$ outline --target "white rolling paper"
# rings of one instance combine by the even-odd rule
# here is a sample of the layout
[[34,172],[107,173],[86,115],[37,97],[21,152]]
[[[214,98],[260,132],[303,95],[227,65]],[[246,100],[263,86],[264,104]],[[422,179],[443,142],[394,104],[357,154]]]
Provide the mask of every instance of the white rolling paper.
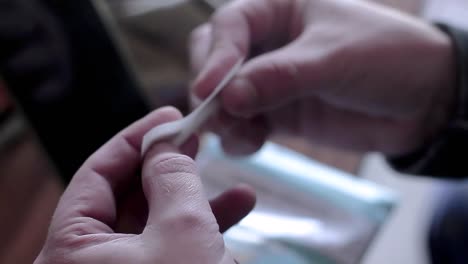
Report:
[[163,124],[153,128],[144,136],[142,146],[142,156],[144,156],[148,150],[153,144],[162,140],[171,140],[171,142],[177,146],[181,145],[207,121],[219,108],[219,104],[218,95],[236,75],[242,66],[243,60],[239,60],[226,75],[206,100],[191,113],[182,119],[176,121]]

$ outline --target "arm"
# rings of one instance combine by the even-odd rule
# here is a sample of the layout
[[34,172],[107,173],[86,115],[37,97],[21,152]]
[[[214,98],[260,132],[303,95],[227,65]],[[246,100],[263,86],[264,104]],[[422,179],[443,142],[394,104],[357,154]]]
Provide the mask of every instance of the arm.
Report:
[[[328,1],[306,0],[287,1],[261,0],[255,1],[237,0],[218,11],[209,23],[195,31],[192,40],[192,64],[195,71],[199,73],[192,90],[195,97],[205,98],[230,64],[240,57],[249,58],[236,78],[221,94],[224,110],[210,128],[222,135],[223,145],[226,151],[240,153],[236,148],[243,147],[248,143],[254,146],[249,152],[259,147],[270,134],[286,134],[290,136],[299,136],[312,141],[358,151],[378,151],[390,157],[405,155],[430,144],[440,135],[453,115],[453,108],[458,97],[456,93],[455,58],[453,43],[447,35],[430,24],[387,7],[367,1],[332,0]],[[225,132],[227,127],[234,127],[229,132]]]
[[398,157],[389,158],[390,164],[395,168],[406,173],[428,175],[444,178],[460,178],[468,176],[468,170],[466,154],[468,147],[468,32],[446,25],[439,24],[439,28],[450,36],[453,42],[454,50],[456,54],[456,73],[457,77],[456,86],[456,98],[453,114],[445,129],[441,131],[438,137],[418,150],[410,154]]

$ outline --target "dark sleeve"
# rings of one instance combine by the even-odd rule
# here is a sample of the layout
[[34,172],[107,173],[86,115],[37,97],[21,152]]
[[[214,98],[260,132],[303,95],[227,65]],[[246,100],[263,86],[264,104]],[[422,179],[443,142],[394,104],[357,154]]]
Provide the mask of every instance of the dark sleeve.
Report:
[[454,44],[457,62],[457,104],[454,115],[446,127],[434,141],[413,153],[399,157],[388,158],[389,163],[396,169],[405,173],[451,179],[459,179],[468,177],[468,32],[462,30],[448,25],[440,24],[436,24],[440,29],[450,36]]
[[0,73],[51,159],[65,181],[68,181],[79,167],[93,152],[124,127],[146,114],[149,108],[138,92],[137,86],[92,4],[90,0],[68,1],[42,0],[0,0]]

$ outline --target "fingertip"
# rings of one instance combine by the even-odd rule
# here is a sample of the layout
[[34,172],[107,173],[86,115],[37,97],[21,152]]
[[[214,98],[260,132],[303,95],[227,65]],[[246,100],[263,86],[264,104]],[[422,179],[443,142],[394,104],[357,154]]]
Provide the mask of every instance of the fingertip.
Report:
[[207,23],[203,23],[195,28],[191,33],[190,36],[189,43],[192,44],[202,41],[202,42],[211,34],[212,28],[211,24]]
[[244,204],[251,205],[249,209],[249,211],[255,207],[257,197],[256,195],[256,191],[251,185],[244,183],[240,183],[233,188],[233,192],[234,191],[240,195],[238,196],[243,198],[241,198],[244,202]]
[[208,23],[204,23],[193,30],[190,36],[188,47],[190,54],[190,61],[191,69],[193,74],[197,74],[201,71],[203,67],[207,57],[209,57],[210,50],[212,41],[212,26]]
[[[187,155],[183,154],[181,150],[173,145],[166,142],[153,144],[149,149],[144,158],[142,169],[142,177],[144,185],[150,185],[154,180],[154,176],[168,175],[173,174],[177,174],[183,172],[195,172],[195,163],[193,159]],[[152,188],[151,186],[144,188]]]
[[255,107],[258,103],[258,95],[256,90],[251,81],[246,78],[242,77],[238,77],[227,87],[222,92],[221,97],[222,103],[226,111],[231,114],[238,117],[248,118],[252,117],[255,113]]
[[238,125],[223,135],[221,139],[221,143],[224,150],[226,154],[233,156],[243,156],[250,155],[256,152],[261,149],[268,137],[270,130],[264,119],[260,117],[257,117],[252,119],[243,121]]
[[169,122],[178,120],[183,117],[182,113],[176,108],[172,106],[165,106],[154,110],[127,128],[122,131],[119,135],[126,139],[135,149],[141,150],[142,145],[144,136],[153,128],[162,124]]
[[182,113],[175,107],[173,106],[165,106],[153,111],[151,114],[156,114],[162,117],[161,118],[161,119],[169,121],[177,120],[183,117]]
[[232,67],[237,62],[243,58],[239,55],[233,56],[234,55],[225,54],[221,51],[214,51],[211,55],[203,69],[195,80],[192,84],[192,90],[195,96],[201,99],[204,99],[210,95],[218,84],[221,82],[225,75]]
[[230,133],[221,138],[221,144],[223,149],[226,154],[233,157],[237,157],[248,156],[253,154],[257,152],[263,145],[266,140],[262,137],[257,136],[259,135],[250,134],[246,134],[242,132],[237,129],[230,131]]
[[236,118],[224,111],[219,111],[213,118],[211,123],[210,121],[210,130],[214,132],[222,137],[229,134],[231,130],[239,124],[240,120]]
[[228,156],[237,157],[248,156],[253,154],[257,152],[263,145],[264,141],[253,140],[249,138],[244,137],[240,138],[237,136],[228,136],[221,139],[221,143],[223,150]]
[[226,231],[241,220],[246,216],[254,209],[256,202],[256,197],[255,190],[247,184],[241,184],[229,189],[221,194],[210,202],[212,211],[216,218],[220,228],[221,233]]

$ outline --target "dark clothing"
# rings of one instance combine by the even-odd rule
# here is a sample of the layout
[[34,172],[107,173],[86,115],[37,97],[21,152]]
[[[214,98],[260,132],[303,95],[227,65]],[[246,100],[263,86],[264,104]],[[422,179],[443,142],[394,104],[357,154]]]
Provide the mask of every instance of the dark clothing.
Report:
[[[67,182],[89,155],[124,127],[147,113],[148,109],[127,69],[90,0],[63,1],[57,0],[0,0],[0,73],[17,100],[52,160]],[[401,157],[389,159],[390,163],[398,170],[410,173],[445,178],[462,178],[468,176],[468,157],[466,153],[468,149],[468,33],[449,26],[439,25],[452,39],[456,45],[458,105],[452,121],[434,142],[411,154]],[[464,263],[468,258],[468,232],[464,225],[468,220],[468,206],[467,195],[458,195],[439,211],[431,225],[430,242],[431,256],[434,264]]]
[[439,200],[436,207],[431,221],[427,244],[428,248],[428,253],[430,254],[431,264],[467,264],[468,256],[468,184],[458,184],[454,186],[448,186]]
[[468,160],[467,156],[468,146],[468,32],[450,26],[438,24],[438,27],[449,35],[453,41],[456,48],[457,68],[457,88],[458,98],[456,109],[451,121],[441,134],[430,144],[415,152],[402,157],[394,158],[389,159],[391,165],[398,170],[411,174],[416,174],[451,179],[460,179],[468,177]]
[[79,167],[92,153],[123,128],[146,114],[149,108],[138,92],[138,88],[116,48],[110,36],[90,0],[68,1],[46,0],[0,0],[0,73],[32,126],[37,133],[39,139],[66,182],[71,178]]
[[[449,179],[463,179],[468,177],[468,157],[466,153],[468,149],[468,32],[450,26],[438,24],[439,28],[450,36],[454,44],[457,62],[457,103],[452,119],[444,130],[432,143],[413,153],[402,157],[389,159],[391,165],[395,168],[406,173],[423,175]],[[451,186],[441,195],[430,223],[427,245],[430,258],[432,264],[460,264],[467,263],[468,257],[468,188],[466,183],[462,183]]]

